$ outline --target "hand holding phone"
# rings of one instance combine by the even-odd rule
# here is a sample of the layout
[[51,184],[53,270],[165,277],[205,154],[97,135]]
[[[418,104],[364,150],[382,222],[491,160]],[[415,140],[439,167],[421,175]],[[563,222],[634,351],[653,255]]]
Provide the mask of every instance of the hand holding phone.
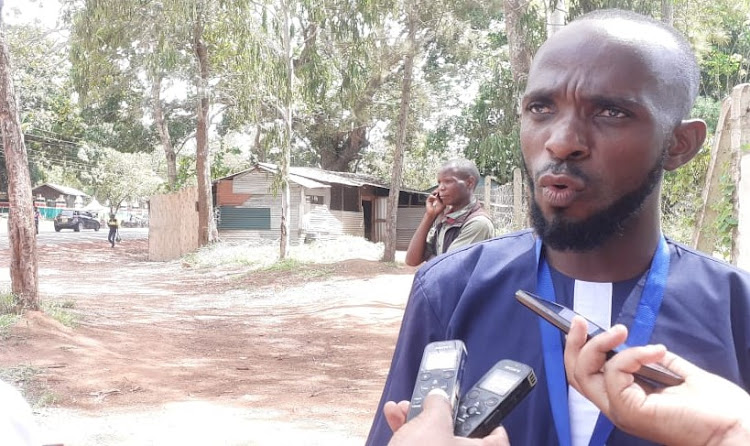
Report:
[[[518,290],[515,296],[519,302],[555,326],[566,334],[569,332],[572,318],[578,313],[560,304],[542,298],[526,291]],[[683,378],[659,364],[645,364],[634,375],[650,384],[658,386],[671,386],[678,385],[684,382]],[[605,330],[584,317],[588,325],[587,341]],[[609,352],[608,358],[628,347],[623,344]]]
[[428,213],[434,216],[437,216],[445,210],[446,206],[443,202],[437,190],[435,190],[427,197],[426,204],[426,208]]

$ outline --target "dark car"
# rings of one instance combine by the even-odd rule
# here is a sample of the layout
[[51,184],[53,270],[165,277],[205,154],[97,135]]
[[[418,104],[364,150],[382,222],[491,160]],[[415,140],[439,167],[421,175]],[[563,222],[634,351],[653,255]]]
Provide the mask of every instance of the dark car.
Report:
[[54,229],[58,232],[62,229],[72,229],[76,232],[78,232],[82,229],[93,229],[97,232],[100,228],[100,223],[92,214],[82,211],[68,210],[64,210],[54,218]]

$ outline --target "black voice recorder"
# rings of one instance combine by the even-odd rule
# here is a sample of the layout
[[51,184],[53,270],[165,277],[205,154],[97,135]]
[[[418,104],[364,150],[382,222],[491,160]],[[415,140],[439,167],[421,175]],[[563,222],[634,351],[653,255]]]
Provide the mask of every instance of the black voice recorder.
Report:
[[455,419],[454,432],[456,436],[476,438],[482,438],[488,435],[499,425],[501,421],[536,385],[537,380],[532,368],[525,364],[511,360],[505,359],[498,362],[461,398],[457,415]]
[[430,343],[425,347],[416,380],[407,417],[407,422],[421,413],[424,400],[428,393],[435,388],[439,388],[445,391],[449,398],[453,409],[453,417],[455,421],[460,391],[460,385],[467,354],[465,344],[460,340],[448,340]]

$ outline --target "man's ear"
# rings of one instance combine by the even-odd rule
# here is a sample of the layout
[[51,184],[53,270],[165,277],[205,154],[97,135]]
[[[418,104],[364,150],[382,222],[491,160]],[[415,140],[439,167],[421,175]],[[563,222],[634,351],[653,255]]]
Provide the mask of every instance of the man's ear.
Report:
[[682,121],[675,129],[672,136],[673,140],[668,148],[664,164],[664,169],[670,171],[677,169],[691,160],[698,152],[701,148],[706,138],[707,128],[704,121],[697,119]]

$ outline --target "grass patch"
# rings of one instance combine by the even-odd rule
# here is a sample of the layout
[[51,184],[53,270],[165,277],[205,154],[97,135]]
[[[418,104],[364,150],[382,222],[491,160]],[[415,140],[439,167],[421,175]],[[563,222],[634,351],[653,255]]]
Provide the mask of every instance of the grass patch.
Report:
[[293,272],[298,269],[305,264],[293,258],[288,258],[276,262],[262,269],[263,271],[274,272]]
[[5,340],[9,338],[10,334],[10,329],[17,321],[19,317],[18,315],[6,314],[0,314],[0,340]]
[[[292,245],[287,253],[287,259],[279,263],[279,245],[277,240],[258,240],[218,242],[201,248],[197,251],[184,256],[181,260],[185,266],[199,268],[211,268],[219,266],[243,266],[250,270],[262,270],[281,271],[290,270],[302,264],[325,264],[338,262],[350,259],[360,259],[378,261],[382,258],[384,247],[382,243],[372,243],[360,237],[348,236],[342,236],[334,240],[319,241],[309,244],[300,244]],[[288,263],[289,259],[296,260],[300,264]]]
[[287,258],[264,268],[260,271],[267,272],[288,272],[292,275],[299,276],[305,279],[312,279],[324,277],[331,275],[335,270],[335,269],[324,264],[318,264],[303,262],[294,258]]
[[50,390],[45,379],[40,376],[41,370],[35,367],[27,365],[21,365],[16,367],[0,368],[0,379],[16,387],[33,407],[42,407],[52,405],[58,402],[58,398]]
[[78,325],[79,317],[68,309],[75,308],[75,302],[68,300],[64,301],[43,301],[41,304],[42,311],[50,317],[67,327],[74,328]]
[[10,328],[15,324],[19,317],[19,315],[14,313],[15,301],[12,293],[3,291],[5,292],[0,292],[0,340],[8,339],[10,332]]
[[335,272],[334,268],[323,266],[320,267],[313,267],[304,269],[300,271],[300,275],[306,279],[313,279],[326,277],[331,275]]

